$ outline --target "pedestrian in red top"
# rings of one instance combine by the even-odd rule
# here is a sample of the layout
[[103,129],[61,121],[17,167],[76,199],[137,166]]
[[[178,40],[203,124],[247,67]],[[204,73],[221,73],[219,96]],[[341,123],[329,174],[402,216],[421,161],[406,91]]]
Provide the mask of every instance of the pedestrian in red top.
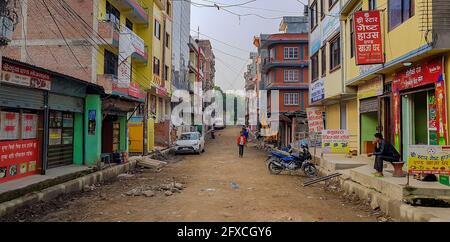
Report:
[[247,140],[243,132],[241,130],[240,134],[237,139],[237,144],[239,148],[239,157],[243,158],[244,148],[245,144],[246,146]]

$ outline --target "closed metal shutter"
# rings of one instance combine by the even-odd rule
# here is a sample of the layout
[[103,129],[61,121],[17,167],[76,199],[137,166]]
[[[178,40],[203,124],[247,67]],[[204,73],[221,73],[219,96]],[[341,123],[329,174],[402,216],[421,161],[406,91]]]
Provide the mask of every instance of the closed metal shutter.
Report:
[[50,93],[49,96],[49,109],[52,110],[71,112],[79,113],[83,113],[84,107],[84,100],[81,98],[66,96],[55,94]]
[[61,166],[69,165],[73,164],[73,145],[59,145],[57,146],[49,146],[48,151],[48,167],[49,169]]
[[379,106],[378,98],[376,97],[372,98],[371,98],[360,100],[360,113],[377,112],[378,112]]
[[1,83],[0,88],[0,106],[15,108],[36,109],[40,110],[44,109],[44,91],[41,90],[24,88],[9,86]]

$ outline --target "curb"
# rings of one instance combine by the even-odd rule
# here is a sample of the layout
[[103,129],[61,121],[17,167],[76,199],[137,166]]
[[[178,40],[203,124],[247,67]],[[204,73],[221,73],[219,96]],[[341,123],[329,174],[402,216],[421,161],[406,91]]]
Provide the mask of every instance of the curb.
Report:
[[130,161],[130,162],[105,169],[105,170],[95,172],[60,184],[49,187],[40,191],[35,191],[15,199],[6,202],[0,203],[0,217],[4,216],[11,213],[24,206],[32,204],[41,201],[49,201],[58,197],[63,194],[68,194],[82,191],[85,186],[89,186],[94,184],[100,182],[106,181],[118,176],[120,174],[130,170],[136,166],[136,161]]

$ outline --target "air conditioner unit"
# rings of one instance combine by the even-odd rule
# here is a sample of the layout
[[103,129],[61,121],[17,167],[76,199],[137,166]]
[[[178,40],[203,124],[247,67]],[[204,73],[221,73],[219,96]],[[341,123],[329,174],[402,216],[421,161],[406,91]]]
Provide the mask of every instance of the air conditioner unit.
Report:
[[5,45],[12,40],[12,37],[14,29],[14,24],[12,19],[8,17],[2,16],[0,16],[0,45]]

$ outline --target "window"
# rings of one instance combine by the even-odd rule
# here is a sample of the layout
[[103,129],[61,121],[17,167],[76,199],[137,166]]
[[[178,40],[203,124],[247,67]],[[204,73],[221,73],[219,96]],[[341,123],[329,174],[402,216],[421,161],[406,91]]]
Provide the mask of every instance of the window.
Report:
[[167,7],[166,12],[168,16],[171,16],[171,4],[168,0],[167,3]]
[[112,22],[117,28],[120,26],[120,11],[111,4],[109,3],[111,2],[106,1],[106,20],[108,20]]
[[126,27],[131,30],[133,30],[133,24],[127,17],[126,19]]
[[337,1],[338,0],[328,0],[328,5],[330,10],[331,9]]
[[165,65],[164,70],[164,80],[167,81],[168,80],[169,68],[167,65]]
[[389,11],[388,9],[389,17],[388,15],[389,21],[389,28],[390,30],[396,27],[410,18],[414,15],[414,4],[412,0],[389,0],[388,5]]
[[368,0],[369,8],[369,10],[375,10],[376,8],[376,0]]
[[156,38],[160,40],[161,38],[161,26],[159,22],[157,22],[159,21],[155,19],[154,28],[154,34]]
[[299,93],[285,93],[284,96],[284,105],[298,105],[299,103]]
[[350,56],[352,59],[355,55],[355,47],[354,30],[354,22],[352,17],[350,20],[349,28],[350,28],[349,34],[350,32]]
[[321,18],[322,20],[325,16],[325,0],[321,0],[320,3],[320,12]]
[[111,74],[117,76],[118,72],[118,56],[111,52],[107,50],[105,50],[104,53],[104,74]]
[[318,78],[318,72],[319,74],[318,67],[318,53],[317,53],[312,56],[311,57],[312,74],[312,80],[313,82],[317,80]]
[[154,57],[153,60],[153,73],[157,75],[160,75],[160,60],[158,58]]
[[311,30],[312,30],[316,27],[318,22],[317,5],[317,1],[315,1],[315,2],[311,4],[310,11],[310,18]]
[[337,36],[337,37],[330,41],[330,71],[334,70],[340,67],[340,36]]
[[298,59],[299,57],[299,48],[295,47],[285,47],[284,50],[284,59]]
[[73,133],[74,117],[72,113],[61,112],[57,111],[50,111],[49,118],[49,131],[50,135],[49,140],[49,146],[58,145],[71,145],[73,142]]
[[300,70],[296,69],[287,69],[285,70],[284,71],[284,82],[299,82],[300,80]]
[[326,58],[327,60],[326,55],[326,46],[323,46],[321,49],[321,72],[322,76],[326,76]]
[[168,49],[170,46],[170,34],[168,33],[166,33],[166,37],[165,35],[166,39],[165,44]]

